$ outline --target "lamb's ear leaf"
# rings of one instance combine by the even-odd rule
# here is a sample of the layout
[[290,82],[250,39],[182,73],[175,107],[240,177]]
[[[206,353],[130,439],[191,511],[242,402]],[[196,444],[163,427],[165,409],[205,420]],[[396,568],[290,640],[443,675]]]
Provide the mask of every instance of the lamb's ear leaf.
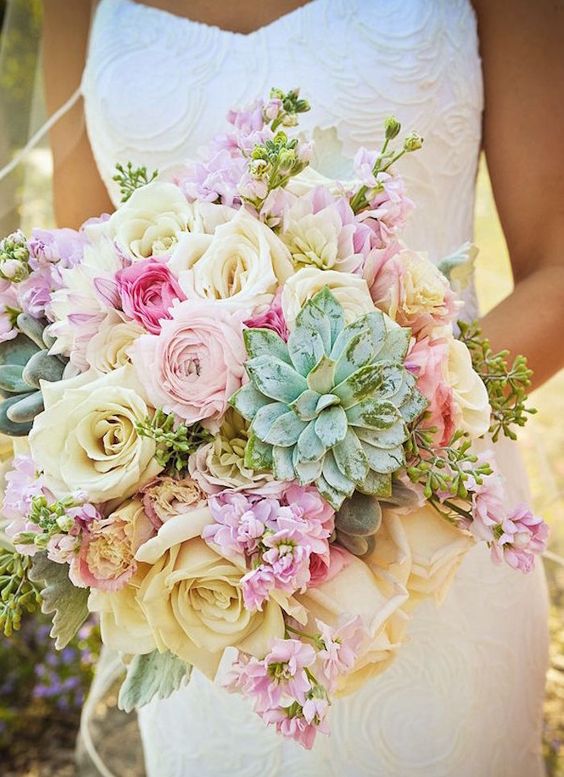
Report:
[[39,553],[34,556],[29,575],[30,579],[41,587],[42,612],[46,614],[53,614],[50,636],[55,639],[55,645],[57,649],[62,649],[72,640],[88,616],[89,612],[87,605],[89,589],[74,586],[68,577],[68,566],[64,564],[58,564],[48,559],[46,553]]
[[155,650],[148,654],[134,656],[128,666],[126,677],[119,691],[118,707],[128,713],[149,703],[153,698],[164,699],[180,688],[182,684],[188,681],[191,675],[192,667],[168,651],[164,652]]

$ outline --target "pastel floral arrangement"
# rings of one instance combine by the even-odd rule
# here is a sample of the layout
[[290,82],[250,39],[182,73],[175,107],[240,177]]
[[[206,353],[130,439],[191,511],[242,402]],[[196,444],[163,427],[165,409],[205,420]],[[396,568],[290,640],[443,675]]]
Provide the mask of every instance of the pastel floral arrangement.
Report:
[[402,644],[410,611],[424,598],[443,599],[464,556],[478,541],[488,544],[493,559],[528,573],[547,542],[547,526],[524,506],[508,506],[490,445],[474,446],[489,430],[510,435],[527,418],[524,403],[530,374],[522,357],[509,367],[468,324],[455,331],[462,304],[456,296],[474,249],[467,245],[437,266],[401,241],[401,230],[413,207],[394,163],[421,147],[422,139],[411,133],[395,151],[400,123],[387,119],[381,151],[359,150],[354,183],[331,181],[309,169],[313,146],[291,131],[308,105],[297,92],[273,90],[269,99],[228,115],[229,131],[213,140],[204,159],[152,175],[130,164],[116,169],[124,200],[115,213],[88,221],[81,229],[34,230],[29,240],[19,231],[0,243],[0,429],[4,435],[6,540],[0,558],[0,621],[8,635],[38,603],[54,614],[52,635],[62,648],[92,612],[99,613],[103,642],[123,653],[128,672],[119,699],[126,710],[174,692],[195,668],[249,698],[265,723],[310,748],[318,731],[328,733],[328,712],[334,696],[350,692],[388,666]]

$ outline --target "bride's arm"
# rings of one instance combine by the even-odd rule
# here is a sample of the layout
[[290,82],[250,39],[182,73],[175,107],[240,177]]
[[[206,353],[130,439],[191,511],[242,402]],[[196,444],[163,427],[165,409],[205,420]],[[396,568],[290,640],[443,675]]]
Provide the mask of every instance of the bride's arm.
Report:
[[514,277],[514,291],[483,319],[484,329],[496,349],[509,348],[512,352],[525,354],[534,372],[534,386],[539,385],[564,366],[564,93],[564,5],[558,0],[510,0],[480,0],[476,3],[485,83],[484,146],[498,211],[508,246]]
[[[92,153],[86,131],[81,99],[56,125],[50,134],[54,163],[54,200],[56,221],[61,226],[78,227],[84,220],[99,213],[114,210],[99,174]],[[44,30],[43,47],[46,101],[49,115],[59,108],[79,86],[84,66],[91,13],[91,0],[44,0]]]

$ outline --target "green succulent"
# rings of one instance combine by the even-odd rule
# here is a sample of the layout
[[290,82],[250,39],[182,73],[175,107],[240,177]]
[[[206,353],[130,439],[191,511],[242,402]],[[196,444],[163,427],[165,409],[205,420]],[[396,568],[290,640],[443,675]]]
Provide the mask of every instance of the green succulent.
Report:
[[270,329],[247,329],[244,334],[248,360],[245,367],[250,381],[231,398],[231,404],[251,423],[244,464],[249,468],[272,471],[277,481],[297,480],[301,485],[314,484],[335,510],[356,491],[382,498],[391,495],[391,475],[405,465],[404,443],[408,437],[407,424],[419,416],[427,402],[415,387],[415,379],[403,365],[410,338],[410,330],[401,327],[377,309],[346,325],[342,307],[326,286],[306,303],[300,312],[287,344]]
[[17,317],[17,327],[20,333],[13,339],[0,343],[0,396],[5,398],[0,402],[0,432],[10,436],[26,436],[31,429],[35,416],[44,409],[43,399],[40,387],[40,380],[55,382],[62,379],[67,360],[62,357],[53,356],[48,353],[48,347],[52,344],[45,332],[45,324],[23,313]]

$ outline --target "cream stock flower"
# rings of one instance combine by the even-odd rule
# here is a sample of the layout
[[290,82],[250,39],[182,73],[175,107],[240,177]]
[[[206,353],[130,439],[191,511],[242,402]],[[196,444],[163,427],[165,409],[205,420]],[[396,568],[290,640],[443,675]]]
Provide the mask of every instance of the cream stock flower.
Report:
[[241,586],[241,578],[245,571],[243,563],[239,566],[217,554],[201,537],[202,529],[213,521],[207,506],[172,518],[162,525],[157,536],[147,542],[137,551],[136,560],[152,565],[139,587],[138,600],[151,628],[157,647],[161,650],[167,649],[188,663],[192,664],[210,678],[214,677],[225,649],[230,645],[261,659],[268,651],[273,639],[284,635],[284,621],[280,605],[272,599],[265,604],[263,611],[251,612],[244,605]]
[[88,343],[85,356],[86,360],[91,367],[102,373],[108,373],[121,367],[130,362],[128,349],[139,336],[146,332],[139,324],[125,319],[116,311],[110,310],[100,325],[97,332]]
[[296,318],[303,305],[320,290],[327,286],[343,308],[347,325],[359,317],[374,310],[374,304],[371,298],[366,281],[358,276],[349,273],[332,270],[322,270],[311,267],[300,270],[289,278],[284,285],[281,298],[282,308],[287,325],[292,328]]
[[285,282],[292,273],[293,269],[288,250],[271,230],[241,208],[230,221],[217,227],[213,237],[200,236],[195,239],[190,237],[184,240],[175,253],[170,266],[173,272],[179,272],[179,281],[188,298],[199,297],[203,299],[221,301],[230,306],[246,307],[250,310],[261,304],[270,302],[278,286]]
[[448,356],[446,367],[446,378],[453,391],[454,399],[460,414],[457,426],[474,438],[478,438],[487,433],[491,422],[491,409],[487,389],[480,377],[473,368],[470,352],[463,342],[453,339],[449,341]]
[[104,502],[118,498],[124,500],[157,475],[161,468],[154,459],[155,445],[153,440],[138,435],[134,425],[145,419],[149,410],[143,398],[143,392],[132,367],[128,365],[105,375],[98,376],[89,373],[55,383],[42,382],[45,410],[36,417],[29,439],[33,458],[38,468],[44,471],[47,485],[55,494],[64,495],[77,490],[84,490],[90,502]]

